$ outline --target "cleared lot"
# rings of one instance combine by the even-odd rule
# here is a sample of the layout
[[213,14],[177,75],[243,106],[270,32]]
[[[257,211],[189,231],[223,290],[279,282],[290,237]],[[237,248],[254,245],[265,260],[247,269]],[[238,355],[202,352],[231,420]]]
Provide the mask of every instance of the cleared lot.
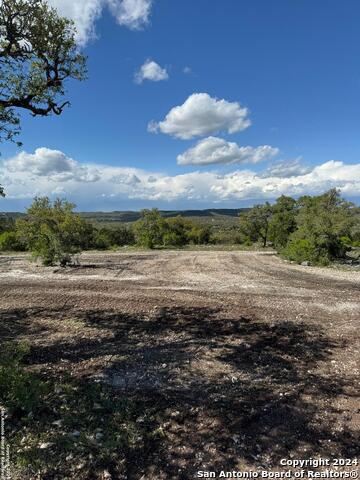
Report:
[[[104,446],[109,433],[106,425],[102,425],[102,440],[90,447],[78,441],[70,447],[71,463],[83,465],[74,473],[62,471],[60,450],[41,478],[100,478],[107,472],[112,478],[147,479],[194,479],[198,470],[278,469],[280,458],[307,458],[316,456],[354,458],[360,453],[359,367],[360,273],[297,266],[282,262],[276,255],[247,252],[215,252],[168,251],[154,252],[87,254],[81,257],[81,266],[66,269],[43,267],[28,263],[25,256],[0,256],[1,321],[0,332],[1,340],[26,339],[33,345],[28,362],[32,370],[56,379],[68,373],[79,383],[108,385],[114,396],[141,405],[134,424],[151,423],[152,437],[141,430],[132,447],[119,443],[117,455],[99,464],[96,452]],[[56,451],[58,438],[68,435],[74,427],[64,424],[52,440]],[[151,422],[146,416],[151,410]]]

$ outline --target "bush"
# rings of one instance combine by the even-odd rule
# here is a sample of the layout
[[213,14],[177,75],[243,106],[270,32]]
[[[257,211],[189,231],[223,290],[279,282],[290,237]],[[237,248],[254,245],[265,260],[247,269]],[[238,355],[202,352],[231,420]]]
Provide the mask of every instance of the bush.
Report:
[[97,249],[104,250],[117,247],[129,245],[133,245],[135,242],[135,238],[134,234],[131,229],[125,226],[114,228],[107,228],[105,227],[98,230],[95,230],[93,243],[93,247]]
[[2,346],[0,357],[0,403],[12,413],[16,413],[17,416],[22,416],[32,411],[39,406],[41,396],[45,391],[45,385],[38,380],[35,376],[25,370],[22,364],[24,357],[31,351],[27,343],[8,343]]
[[36,198],[27,212],[27,217],[23,220],[18,220],[16,224],[18,233],[21,239],[27,243],[34,258],[41,258],[44,265],[52,265],[58,261],[62,267],[71,263],[73,254],[80,253],[84,246],[89,242],[88,238],[92,231],[88,223],[77,214],[73,212],[75,205],[63,200],[57,200],[52,203],[46,196],[42,198]]
[[12,231],[7,231],[0,234],[0,251],[25,251],[26,247],[25,243],[21,241],[16,232]]
[[152,249],[159,245],[163,245],[163,237],[165,226],[165,220],[162,218],[158,209],[154,209],[150,210],[146,209],[141,211],[141,219],[135,222],[133,229],[136,241],[138,245],[143,247]]
[[300,238],[298,235],[294,234],[291,238],[284,250],[282,251],[282,255],[289,260],[294,261],[300,264],[301,263],[307,261],[315,265],[321,265],[325,266],[329,264],[330,260],[328,254],[325,249],[322,248],[317,245],[316,241],[305,238]]
[[210,234],[209,239],[207,243],[223,245],[227,245],[240,244],[244,243],[245,239],[241,234],[238,228],[234,227],[229,228],[220,228],[212,231],[209,229]]
[[163,245],[167,246],[170,245],[179,247],[184,246],[189,243],[189,234],[192,228],[193,228],[193,224],[189,221],[180,216],[175,217],[167,219],[164,223],[163,228]]
[[187,243],[182,236],[175,232],[166,232],[163,236],[163,245],[166,246],[174,246],[179,247],[183,246]]
[[211,228],[207,226],[204,226],[194,225],[190,231],[188,235],[188,238],[190,242],[196,245],[206,245],[210,243],[211,233]]

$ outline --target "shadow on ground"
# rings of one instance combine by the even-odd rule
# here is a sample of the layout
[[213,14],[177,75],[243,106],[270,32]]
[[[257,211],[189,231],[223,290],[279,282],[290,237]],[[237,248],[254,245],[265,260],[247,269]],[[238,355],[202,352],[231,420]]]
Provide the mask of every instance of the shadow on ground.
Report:
[[[27,364],[43,369],[51,376],[62,375],[64,363],[74,379],[83,384],[100,383],[111,389],[113,396],[136,402],[144,414],[148,409],[156,419],[158,435],[137,447],[120,449],[117,458],[107,461],[106,468],[114,478],[141,479],[193,479],[198,470],[230,470],[248,466],[255,468],[278,468],[280,458],[309,458],[314,456],[352,458],[360,453],[359,438],[354,431],[337,428],[342,413],[335,405],[337,399],[356,395],[353,378],[336,375],[329,366],[333,353],[345,345],[329,338],[322,329],[312,324],[287,322],[268,324],[246,317],[230,318],[219,310],[190,308],[157,308],[150,315],[136,316],[111,312],[96,311],[78,312],[66,307],[62,311],[39,309],[0,312],[0,333],[9,339],[41,332],[41,323],[33,320],[44,318],[66,324],[70,320],[83,326],[83,330],[92,333],[81,338],[63,338],[45,345],[34,343]],[[76,478],[95,478],[96,464],[92,476]],[[86,370],[89,361],[93,367]],[[49,474],[48,478],[61,478]]]

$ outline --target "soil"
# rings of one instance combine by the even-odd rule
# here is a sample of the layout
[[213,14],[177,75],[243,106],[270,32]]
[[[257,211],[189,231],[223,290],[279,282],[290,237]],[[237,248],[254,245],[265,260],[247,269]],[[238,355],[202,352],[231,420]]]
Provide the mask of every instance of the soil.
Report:
[[0,256],[0,335],[2,340],[25,339],[32,345],[30,367],[35,371],[56,375],[67,370],[74,377],[91,382],[106,382],[120,395],[139,398],[158,410],[163,438],[140,458],[126,458],[126,476],[118,476],[108,468],[109,478],[150,479],[197,479],[197,471],[244,470],[279,470],[280,459],[318,457],[355,459],[360,453],[360,404],[359,399],[360,341],[360,272],[300,266],[283,261],[273,253],[225,251],[155,251],[124,253],[90,253],[81,255],[81,265],[67,268],[44,267],[29,262],[25,254]]

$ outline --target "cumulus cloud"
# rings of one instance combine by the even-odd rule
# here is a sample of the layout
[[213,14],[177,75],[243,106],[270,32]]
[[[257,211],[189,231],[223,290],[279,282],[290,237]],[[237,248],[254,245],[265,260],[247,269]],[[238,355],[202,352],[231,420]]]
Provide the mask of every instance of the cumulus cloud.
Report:
[[159,122],[150,122],[148,129],[152,133],[161,132],[185,140],[193,138],[197,136],[204,136],[217,133],[221,131],[226,131],[229,133],[235,133],[244,130],[250,126],[251,122],[248,117],[248,109],[242,106],[237,102],[229,102],[223,99],[219,100],[210,96],[206,93],[195,93],[188,97],[183,105],[172,108],[166,116],[164,120]]
[[139,29],[148,24],[150,16],[152,4],[152,0],[48,0],[49,4],[57,9],[60,14],[74,20],[77,30],[77,40],[80,45],[86,44],[88,40],[95,36],[95,23],[101,15],[104,8],[109,8],[117,20],[119,24],[135,30]]
[[139,183],[141,183],[141,180],[134,174],[124,173],[126,174],[121,174],[114,176],[109,180],[114,183],[128,185],[132,186],[136,186]]
[[144,26],[148,24],[150,16],[152,4],[152,0],[108,0],[108,2],[110,9],[117,19],[119,24],[126,26],[132,29],[140,29]]
[[136,72],[134,80],[135,80],[135,83],[140,84],[144,82],[145,80],[152,81],[156,82],[166,80],[169,78],[168,72],[167,72],[166,68],[163,68],[158,64],[154,61],[147,59],[141,67],[138,72]]
[[263,176],[275,176],[280,178],[284,178],[293,176],[298,175],[302,175],[310,172],[311,170],[310,168],[305,166],[301,164],[301,158],[296,158],[296,159],[285,161],[278,162],[268,167],[263,174]]
[[65,182],[71,180],[75,180],[81,182],[93,182],[99,180],[100,177],[96,169],[91,167],[82,165],[71,158],[67,157],[63,152],[42,147],[35,150],[34,154],[30,154],[26,152],[21,152],[16,156],[4,162],[8,173],[23,172],[33,178],[40,177],[44,177],[58,181]]
[[242,148],[233,142],[229,142],[220,138],[211,136],[199,141],[196,145],[177,157],[177,163],[180,165],[205,165],[221,164],[256,163],[271,159],[279,153],[279,149],[267,145],[256,147],[247,146]]
[[[58,151],[42,148],[31,154],[24,152],[4,162],[0,170],[1,182],[6,186],[7,198],[3,202],[13,199],[25,198],[30,199],[37,195],[61,196],[77,202],[88,203],[95,210],[100,199],[109,198],[121,201],[136,200],[171,202],[176,201],[191,201],[195,206],[197,202],[212,204],[242,201],[257,201],[274,199],[283,194],[294,196],[306,194],[319,194],[333,187],[338,188],[347,196],[357,196],[360,189],[360,163],[349,165],[339,161],[330,161],[314,167],[306,173],[296,174],[285,177],[280,175],[259,173],[249,170],[237,170],[223,175],[213,171],[197,171],[179,175],[169,175],[159,172],[127,167],[119,167],[101,164],[81,164]],[[89,182],[91,182],[91,191],[89,195]]]

